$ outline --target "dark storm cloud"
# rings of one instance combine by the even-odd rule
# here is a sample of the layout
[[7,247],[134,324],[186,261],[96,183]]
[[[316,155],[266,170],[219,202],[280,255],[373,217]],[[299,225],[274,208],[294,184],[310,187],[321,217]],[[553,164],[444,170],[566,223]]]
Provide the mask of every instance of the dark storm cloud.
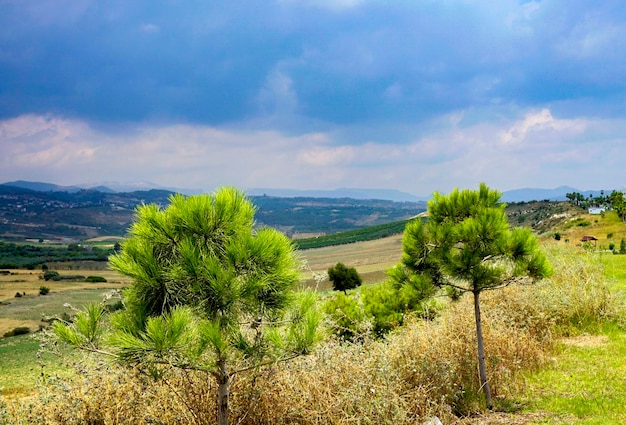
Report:
[[0,115],[5,118],[27,113],[55,113],[97,121],[173,120],[212,124],[243,121],[272,111],[272,102],[263,102],[259,94],[273,73],[280,72],[290,80],[294,99],[291,113],[328,123],[350,124],[363,121],[418,120],[454,110],[505,103],[524,106],[580,99],[595,99],[602,105],[624,96],[625,52],[616,43],[624,38],[624,10],[618,2],[473,2],[456,1],[388,2],[274,2],[269,1],[197,2],[31,2],[13,1],[0,4]]

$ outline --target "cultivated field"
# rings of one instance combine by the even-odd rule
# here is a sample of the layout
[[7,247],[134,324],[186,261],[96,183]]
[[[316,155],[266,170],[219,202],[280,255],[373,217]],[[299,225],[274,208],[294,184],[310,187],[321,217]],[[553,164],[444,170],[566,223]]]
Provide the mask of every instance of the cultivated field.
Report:
[[[338,262],[343,262],[346,266],[355,267],[363,279],[364,285],[383,281],[386,277],[385,271],[396,264],[400,260],[402,252],[401,235],[395,235],[386,238],[370,241],[300,251],[301,258],[305,260],[313,272],[325,272],[329,267],[333,266]],[[315,288],[316,284],[310,273],[305,273],[304,277],[306,286]],[[319,285],[318,289],[323,290],[332,289],[330,281],[326,281]]]
[[[61,275],[101,276],[107,279],[107,283],[92,283],[76,281],[44,281],[42,271],[11,270],[9,275],[4,274],[0,275],[0,336],[17,327],[27,327],[32,331],[36,331],[41,326],[45,325],[42,319],[60,315],[69,309],[63,305],[67,303],[78,308],[90,302],[102,300],[103,294],[114,289],[120,289],[129,281],[113,271],[103,270],[71,270],[59,271]],[[48,287],[50,291],[47,295],[39,295],[40,286]],[[15,297],[18,293],[21,297]]]

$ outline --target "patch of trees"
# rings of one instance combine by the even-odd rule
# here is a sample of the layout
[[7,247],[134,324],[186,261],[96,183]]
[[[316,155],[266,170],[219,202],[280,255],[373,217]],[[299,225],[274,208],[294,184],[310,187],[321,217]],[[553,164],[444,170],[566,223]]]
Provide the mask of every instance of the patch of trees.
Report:
[[87,260],[96,261],[106,261],[113,250],[96,247],[90,247],[86,249],[76,243],[70,244],[67,247],[48,245],[19,244],[0,241],[0,268],[10,269],[21,268],[33,268],[48,262],[71,261],[83,261]]
[[[133,279],[124,295],[125,309],[109,315],[101,304],[92,304],[76,315],[73,323],[55,322],[54,329],[59,339],[78,348],[108,356],[123,364],[138,368],[157,379],[166,377],[173,367],[204,373],[216,383],[216,409],[219,425],[228,424],[230,388],[238,374],[308,353],[319,337],[317,330],[320,317],[313,294],[293,292],[299,277],[293,245],[287,237],[270,228],[254,229],[254,208],[240,191],[225,188],[212,195],[174,196],[166,209],[147,204],[137,209],[137,217],[120,252],[110,257],[111,268]],[[370,326],[375,334],[380,335],[401,324],[407,311],[420,311],[423,317],[432,317],[433,311],[428,305],[436,294],[448,294],[454,301],[469,292],[473,297],[480,384],[488,407],[492,408],[490,388],[485,366],[485,349],[482,334],[480,296],[483,292],[545,277],[551,270],[530,229],[510,229],[499,194],[482,184],[478,191],[456,190],[446,196],[436,193],[429,205],[429,221],[414,220],[407,225],[403,237],[403,254],[401,262],[389,271],[389,281],[355,291],[356,298],[339,291],[323,307],[333,320],[335,331],[348,340],[363,334],[359,325]]]
[[566,196],[569,201],[574,204],[583,208],[596,207],[603,207],[614,210],[622,220],[626,221],[626,200],[622,191],[613,190],[610,194],[606,195],[604,191],[601,191],[600,196],[593,196],[591,193],[586,199],[585,196],[578,192],[567,193]]
[[312,238],[307,238],[294,240],[294,245],[299,249],[308,249],[339,245],[378,239],[394,235],[403,233],[406,225],[410,220],[402,220],[395,222],[373,226],[365,227],[365,228],[336,233]]

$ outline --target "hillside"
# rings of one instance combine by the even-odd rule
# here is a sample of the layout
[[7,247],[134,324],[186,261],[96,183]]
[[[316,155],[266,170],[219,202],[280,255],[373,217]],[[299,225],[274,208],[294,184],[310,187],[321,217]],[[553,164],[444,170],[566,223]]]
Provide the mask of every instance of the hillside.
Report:
[[[174,193],[164,190],[154,190],[118,193],[102,192],[94,190],[80,190],[76,192],[44,192],[0,184],[0,239],[20,241],[27,239],[62,240],[82,240],[106,236],[123,236],[133,220],[135,207],[144,203],[155,203],[164,207]],[[340,232],[407,219],[425,210],[425,202],[396,202],[392,201],[342,198],[281,198],[268,196],[250,197],[258,209],[256,217],[257,225],[274,227],[293,237],[303,237]]]

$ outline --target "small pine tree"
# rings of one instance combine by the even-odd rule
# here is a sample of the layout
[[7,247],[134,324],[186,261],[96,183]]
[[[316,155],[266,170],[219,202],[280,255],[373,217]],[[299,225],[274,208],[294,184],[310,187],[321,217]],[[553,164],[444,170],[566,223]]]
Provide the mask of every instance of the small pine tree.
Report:
[[493,408],[490,386],[486,375],[484,346],[481,320],[480,296],[483,291],[498,289],[517,282],[540,279],[550,274],[551,270],[544,253],[539,249],[538,242],[529,229],[510,228],[504,209],[505,205],[499,202],[501,195],[498,191],[491,190],[483,182],[478,191],[456,189],[446,196],[436,192],[428,205],[429,221],[414,220],[407,225],[403,238],[403,254],[401,262],[389,272],[390,276],[398,285],[411,285],[421,288],[430,286],[447,289],[454,299],[468,292],[473,295],[476,330],[480,385],[484,392],[486,404],[489,409]]
[[362,284],[362,279],[354,267],[348,267],[339,261],[336,265],[328,269],[328,275],[333,285],[333,289],[337,291],[343,291],[344,295],[348,289],[354,289]]
[[102,344],[122,362],[159,378],[169,367],[195,370],[213,378],[217,386],[216,402],[217,424],[228,425],[230,390],[237,374],[265,365],[308,353],[318,338],[317,326],[320,318],[313,292],[295,293],[299,278],[297,259],[291,242],[286,236],[271,228],[254,229],[254,214],[256,209],[240,190],[225,187],[213,195],[172,196],[168,207],[162,209],[157,205],[143,205],[137,209],[137,216],[120,251],[110,257],[110,268],[132,279],[124,294],[124,309],[116,311],[105,324],[105,306],[93,304],[77,314],[73,324],[55,322],[54,329],[59,339],[84,350],[98,352]]

